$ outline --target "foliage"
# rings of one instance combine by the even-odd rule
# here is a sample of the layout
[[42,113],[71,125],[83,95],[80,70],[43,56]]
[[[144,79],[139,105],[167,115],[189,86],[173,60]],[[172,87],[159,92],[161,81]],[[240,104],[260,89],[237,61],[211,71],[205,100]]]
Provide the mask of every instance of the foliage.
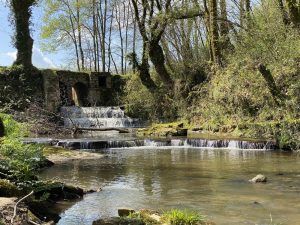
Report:
[[10,137],[13,138],[28,136],[28,126],[24,124],[19,123],[13,119],[11,115],[3,114],[5,113],[0,113],[0,117],[2,120],[4,124],[5,128],[5,135]]
[[[186,116],[188,117],[194,126],[214,132],[230,132],[235,135],[242,136],[273,138],[277,139],[280,147],[287,148],[298,149],[300,142],[299,116],[300,108],[299,94],[300,86],[299,78],[300,72],[300,40],[298,31],[291,27],[287,26],[278,19],[281,15],[279,9],[270,1],[265,1],[262,5],[256,7],[253,11],[251,26],[245,31],[241,31],[238,37],[234,54],[227,56],[227,60],[228,64],[223,68],[214,66],[210,69],[211,73],[209,82],[196,86],[190,94],[189,98],[192,103],[190,109],[193,112]],[[277,103],[267,87],[267,83],[257,67],[261,62],[270,70],[278,89],[284,97],[282,101]]]
[[[123,101],[126,105],[126,112],[131,116],[149,120],[152,121],[171,121],[177,119],[181,114],[185,107],[185,102],[181,100],[181,96],[175,96],[172,94],[172,90],[162,88],[155,93],[151,93],[141,82],[137,74],[130,74],[127,82],[125,86],[125,96]],[[155,74],[152,75],[155,77]]]
[[11,110],[22,110],[29,106],[33,102],[39,102],[40,98],[40,93],[42,93],[42,78],[40,73],[37,69],[33,67],[29,68],[24,68],[22,65],[18,66],[14,65],[14,66],[1,69],[0,76],[0,100],[1,110],[8,112]]
[[43,155],[43,146],[24,144],[18,139],[28,135],[28,130],[26,126],[15,121],[11,116],[4,114],[0,114],[0,116],[4,123],[6,135],[4,138],[0,139],[0,156],[3,160],[1,162],[0,170],[5,172],[11,180],[21,185],[27,185],[22,183],[36,179],[35,177],[36,171],[40,166],[45,159]]
[[35,180],[36,169],[37,170],[44,159],[42,152],[42,147],[35,145],[24,144],[17,139],[13,138],[4,138],[1,142],[0,150],[0,154],[7,160],[6,167],[10,174],[17,183],[26,181]]
[[204,217],[195,212],[184,210],[173,209],[173,210],[166,212],[163,215],[163,220],[167,223],[173,225],[193,225],[202,224],[204,221]]

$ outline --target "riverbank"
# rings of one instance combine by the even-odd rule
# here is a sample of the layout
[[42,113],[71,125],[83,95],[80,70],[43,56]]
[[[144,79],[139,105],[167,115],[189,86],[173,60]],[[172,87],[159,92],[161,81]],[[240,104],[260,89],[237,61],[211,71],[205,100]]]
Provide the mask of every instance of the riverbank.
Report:
[[[186,136],[190,138],[199,138],[212,140],[219,139],[237,140],[254,141],[270,141],[274,142],[277,149],[292,151],[298,151],[300,147],[300,137],[298,131],[300,128],[300,120],[289,120],[275,121],[260,123],[229,124],[225,125],[209,125],[209,123],[203,123],[201,124],[184,121],[169,123],[153,124],[150,127],[137,130],[137,135],[141,137],[153,137],[162,138],[167,137]],[[182,134],[184,135],[177,135]]]

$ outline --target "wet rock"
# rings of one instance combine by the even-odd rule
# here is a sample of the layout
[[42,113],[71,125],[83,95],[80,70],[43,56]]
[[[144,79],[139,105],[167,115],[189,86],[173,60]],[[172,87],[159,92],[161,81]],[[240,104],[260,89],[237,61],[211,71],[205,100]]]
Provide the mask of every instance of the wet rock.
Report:
[[45,200],[46,201],[36,201],[28,202],[27,204],[29,209],[38,219],[42,221],[49,222],[54,221],[56,224],[61,218],[57,212],[54,209],[55,202],[53,202]]
[[0,119],[0,137],[3,137],[5,135],[5,131],[3,122],[1,118]]
[[133,213],[135,213],[135,210],[131,209],[121,208],[122,209],[118,209],[118,215],[121,217],[126,217]]
[[49,199],[53,201],[66,200],[72,200],[77,199],[83,197],[84,193],[84,190],[78,187],[74,187],[60,182],[45,182],[41,184],[35,190],[35,195],[37,198],[41,197],[46,193],[50,194],[49,195]]
[[173,136],[187,136],[188,130],[189,129],[179,128],[175,130],[177,131],[171,135]]
[[267,182],[267,177],[261,174],[259,174],[250,180],[249,181],[249,182],[256,183],[263,183]]

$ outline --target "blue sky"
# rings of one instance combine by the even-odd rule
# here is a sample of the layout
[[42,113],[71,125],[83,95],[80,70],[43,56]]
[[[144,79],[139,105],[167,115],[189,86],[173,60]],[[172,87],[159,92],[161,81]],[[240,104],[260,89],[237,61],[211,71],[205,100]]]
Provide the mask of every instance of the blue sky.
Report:
[[[41,68],[53,68],[64,67],[63,54],[58,53],[54,54],[45,53],[40,50],[40,43],[39,32],[42,21],[42,10],[38,7],[33,8],[33,18],[32,20],[33,24],[32,30],[32,36],[34,40],[33,55],[33,63],[36,67]],[[5,6],[5,0],[0,0],[0,66],[8,66],[12,64],[15,58],[16,54],[16,50],[13,46],[11,42],[11,35],[13,34],[13,30],[10,24],[9,19],[9,8]]]

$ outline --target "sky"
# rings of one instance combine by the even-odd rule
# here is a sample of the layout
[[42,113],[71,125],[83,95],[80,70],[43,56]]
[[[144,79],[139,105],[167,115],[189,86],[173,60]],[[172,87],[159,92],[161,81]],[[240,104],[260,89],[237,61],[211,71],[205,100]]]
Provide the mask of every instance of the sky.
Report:
[[[41,51],[40,47],[41,43],[39,36],[40,29],[42,22],[42,11],[40,7],[35,7],[33,10],[33,16],[32,20],[33,24],[32,31],[32,36],[34,40],[33,52],[33,56],[32,60],[34,65],[38,68],[55,68],[64,67],[63,53],[61,55],[58,53],[52,54]],[[5,0],[0,0],[0,66],[10,66],[13,62],[16,57],[16,50],[12,44],[11,37],[13,33],[13,29],[9,21],[9,8],[5,6]]]

